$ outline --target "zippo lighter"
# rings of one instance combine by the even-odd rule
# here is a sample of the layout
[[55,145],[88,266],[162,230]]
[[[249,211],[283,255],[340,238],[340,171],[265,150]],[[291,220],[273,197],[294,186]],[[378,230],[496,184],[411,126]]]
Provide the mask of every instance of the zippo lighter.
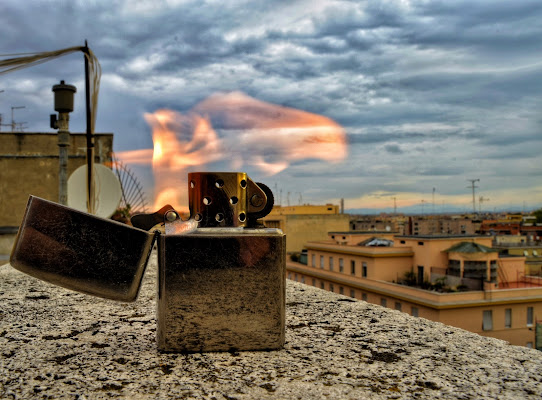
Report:
[[[12,251],[10,262],[13,267],[35,277],[70,289],[105,298],[123,301],[135,301],[150,254],[156,240],[158,244],[157,342],[159,350],[189,352],[278,349],[283,346],[285,334],[285,236],[279,229],[267,229],[256,221],[271,211],[273,204],[273,194],[264,184],[254,182],[244,173],[190,173],[188,177],[190,219],[184,222],[170,205],[153,214],[143,214],[132,217],[133,227],[82,212],[45,200],[31,196]],[[147,231],[159,223],[165,224],[165,233]]]

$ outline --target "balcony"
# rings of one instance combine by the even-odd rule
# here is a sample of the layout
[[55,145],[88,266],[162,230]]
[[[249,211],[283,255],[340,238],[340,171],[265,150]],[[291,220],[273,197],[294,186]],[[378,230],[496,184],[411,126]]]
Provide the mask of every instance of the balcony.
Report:
[[285,347],[282,351],[191,354],[159,353],[155,348],[156,260],[153,254],[138,301],[134,303],[117,303],[80,294],[50,285],[27,276],[6,265],[0,267],[0,342],[1,350],[0,398],[12,399],[41,398],[130,398],[255,399],[316,399],[477,398],[538,398],[542,390],[542,359],[539,351],[510,345],[500,340],[484,337],[462,330],[290,281],[287,285],[287,334]]

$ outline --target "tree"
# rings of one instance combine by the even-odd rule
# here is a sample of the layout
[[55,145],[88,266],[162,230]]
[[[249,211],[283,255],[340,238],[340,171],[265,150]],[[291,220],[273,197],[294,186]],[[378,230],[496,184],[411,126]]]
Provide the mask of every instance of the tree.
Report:
[[536,223],[542,223],[542,207],[541,209],[535,210],[533,213],[533,214],[536,218]]

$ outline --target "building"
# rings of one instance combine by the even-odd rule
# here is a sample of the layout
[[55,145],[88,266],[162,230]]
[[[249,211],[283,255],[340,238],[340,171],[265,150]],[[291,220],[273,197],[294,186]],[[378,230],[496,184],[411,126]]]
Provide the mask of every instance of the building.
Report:
[[493,242],[493,248],[497,249],[502,256],[521,256],[525,257],[525,271],[521,271],[520,274],[533,277],[534,276],[538,276],[542,277],[542,242],[538,240],[530,240],[533,236],[517,235],[511,235],[507,236],[495,236]]
[[365,216],[355,216],[351,217],[350,226],[350,230],[355,231],[392,231],[401,234],[405,234],[408,226],[409,217],[402,215],[388,215],[382,214],[378,216],[367,215]]
[[535,341],[535,330],[538,318],[542,319],[542,278],[525,275],[525,257],[499,254],[499,250],[491,247],[493,238],[487,236],[465,235],[444,235],[436,236],[383,234],[375,232],[330,232],[327,240],[307,243],[308,254],[307,265],[291,262],[287,263],[288,278],[324,289],[406,312],[410,314],[466,329],[473,332],[506,340],[515,345],[542,348],[542,344]]
[[[55,132],[44,133],[14,132],[0,132],[0,255],[5,255],[10,253],[13,240],[23,216],[28,198],[30,194],[54,201],[58,201],[59,195],[59,159],[58,136]],[[68,176],[76,169],[86,163],[86,135],[81,133],[70,134],[70,145],[68,149],[68,165],[67,172]],[[110,163],[112,158],[113,134],[94,134],[95,148],[95,162],[103,164]]]
[[520,230],[521,222],[517,221],[510,221],[488,220],[484,220],[481,225],[479,233],[481,234],[494,235],[516,235],[520,234]]
[[329,231],[345,231],[349,229],[349,215],[339,213],[339,207],[331,204],[324,205],[306,205],[283,207],[279,206],[275,206],[271,213],[261,219],[268,228],[279,228],[287,235],[286,244],[286,249],[287,253],[297,253],[302,251],[306,243],[310,241],[325,240]]
[[467,216],[459,215],[429,215],[425,216],[383,215],[377,216],[355,216],[351,218],[350,229],[360,231],[384,230],[388,229],[397,232],[402,235],[456,234],[475,234],[478,227],[475,220]]

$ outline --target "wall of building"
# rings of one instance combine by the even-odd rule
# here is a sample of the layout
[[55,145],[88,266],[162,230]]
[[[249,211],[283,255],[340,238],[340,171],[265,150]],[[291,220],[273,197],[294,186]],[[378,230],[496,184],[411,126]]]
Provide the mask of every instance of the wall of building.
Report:
[[276,215],[300,215],[323,214],[339,214],[340,210],[338,205],[329,204],[323,205],[316,205],[304,204],[306,205],[283,206],[279,205],[275,205],[272,211],[269,215],[271,216]]
[[[462,328],[481,335],[493,337],[507,341],[514,345],[526,346],[530,343],[534,344],[534,326],[536,322],[536,317],[542,317],[542,302],[528,302],[519,304],[509,303],[511,304],[490,305],[466,308],[445,310],[441,310],[439,321],[446,324]],[[491,311],[492,329],[483,330],[483,319],[484,311]],[[506,327],[505,322],[505,309],[509,309],[511,313],[511,323],[510,327]],[[533,307],[533,323],[529,325],[527,319],[527,311],[528,307]]]
[[[376,280],[395,281],[401,280],[406,272],[411,270],[412,262],[412,253],[406,248],[398,253],[397,249],[385,247],[381,248],[377,247],[370,248],[360,247],[357,253],[349,249],[345,248],[343,252],[336,252],[341,249],[333,249],[336,251],[327,250],[320,245],[307,243],[308,253],[308,266],[349,276],[354,276],[360,278],[367,278]],[[341,262],[343,266],[341,271]]]
[[448,267],[448,254],[444,251],[458,243],[466,241],[471,241],[489,247],[491,246],[491,237],[470,236],[444,237],[440,238],[436,237],[428,237],[396,236],[394,245],[398,247],[408,247],[412,248],[415,254],[413,260],[413,267],[417,273],[418,267],[423,267],[424,271],[424,278],[429,280],[432,267],[440,268],[444,269]]
[[505,284],[511,282],[516,282],[521,279],[526,272],[525,257],[500,257],[498,260],[498,265],[500,269],[499,273],[498,278],[499,285]]
[[327,215],[323,214],[299,215],[271,215],[271,214],[262,219],[266,226],[282,229],[286,236],[286,249],[288,253],[301,251],[307,242],[328,239],[328,231],[344,231],[348,230],[349,222],[349,216],[346,214],[331,214]]
[[[53,133],[0,132],[0,227],[16,227],[20,224],[28,198],[30,194],[54,201],[58,201],[58,182],[59,160],[58,135]],[[76,169],[86,163],[86,136],[82,134],[71,134],[68,152],[68,176]],[[110,162],[113,144],[113,134],[95,134],[95,161],[99,163]]]
[[[465,329],[478,334],[505,340],[514,345],[527,346],[534,343],[534,328],[538,320],[542,319],[542,287],[499,290],[491,291],[489,297],[487,292],[476,291],[457,293],[437,293],[401,285],[361,277],[357,274],[349,277],[348,271],[343,275],[336,271],[329,271],[328,263],[323,270],[318,266],[311,269],[309,260],[309,266],[289,262],[287,267],[289,279],[354,298],[405,312],[409,314]],[[492,311],[492,328],[487,330],[483,329],[483,311]],[[505,309],[511,309],[511,327],[505,327]],[[532,325],[528,325],[527,310],[532,306]]]

